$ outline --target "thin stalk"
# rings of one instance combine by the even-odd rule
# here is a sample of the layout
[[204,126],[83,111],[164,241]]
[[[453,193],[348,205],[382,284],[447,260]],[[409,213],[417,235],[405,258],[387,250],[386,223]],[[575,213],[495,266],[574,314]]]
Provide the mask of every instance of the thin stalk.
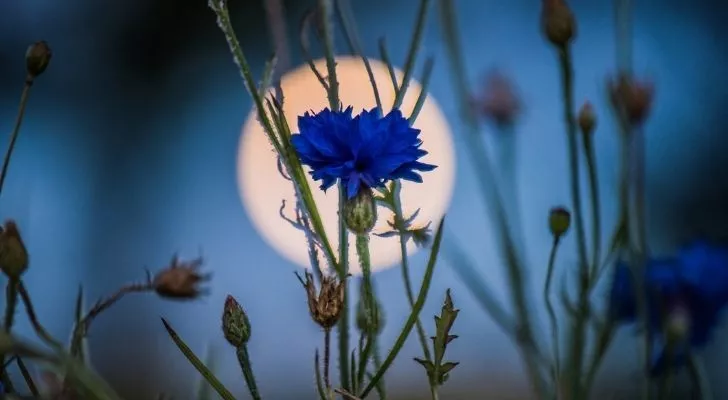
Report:
[[559,348],[560,337],[558,327],[558,323],[555,311],[551,299],[551,289],[557,251],[560,243],[560,237],[554,237],[549,257],[546,277],[543,294],[543,298],[548,312],[550,321],[552,338],[553,368],[554,380],[556,388],[560,388],[559,384],[561,375],[561,369],[560,362],[561,354]]
[[711,387],[708,378],[706,370],[701,359],[693,353],[690,353],[688,360],[688,366],[692,382],[700,400],[712,400],[713,398]]
[[38,336],[48,344],[55,349],[58,350],[62,349],[63,345],[49,334],[40,322],[36,314],[29,294],[22,281],[19,281],[18,288],[18,292],[23,303],[26,309],[27,316],[30,321],[33,328]]
[[29,371],[26,366],[21,357],[16,357],[15,359],[19,369],[32,395],[36,397],[40,396],[38,389]]
[[417,54],[421,45],[423,35],[426,24],[427,14],[429,8],[431,4],[431,0],[421,0],[419,6],[414,30],[406,58],[404,69],[404,74],[402,82],[397,91],[393,106],[393,108],[399,108],[403,101],[408,87],[414,73],[414,67],[416,60]]
[[[6,287],[6,304],[3,327],[6,333],[10,335],[13,326],[18,294],[18,284],[19,280],[10,278]],[[14,393],[14,385],[7,372],[7,368],[3,367],[0,379],[6,391],[10,393]],[[5,365],[5,353],[0,358],[0,365]]]
[[574,114],[573,85],[573,67],[569,48],[567,44],[558,49],[561,76],[564,117],[567,129],[571,194],[577,238],[577,250],[579,262],[579,302],[578,311],[571,336],[571,344],[567,360],[568,364],[568,377],[570,386],[570,392],[575,395],[581,391],[581,377],[583,362],[583,355],[586,342],[590,282],[589,281],[589,265],[587,260],[586,239],[583,218],[579,180],[580,178],[577,127]]
[[348,293],[349,284],[346,278],[348,271],[348,231],[343,216],[344,205],[346,200],[346,188],[339,182],[339,203],[338,207],[339,211],[339,256],[340,278],[346,287],[344,295],[344,299],[340,319],[338,323],[340,385],[347,391],[351,389],[350,378],[348,373],[349,357],[349,298]]
[[331,389],[329,374],[330,374],[330,343],[331,341],[330,328],[324,328],[324,357],[323,364],[324,374],[323,376],[326,393],[330,393]]
[[248,388],[252,398],[255,400],[259,400],[261,399],[253,372],[247,348],[247,345],[244,344],[236,349],[236,354]]
[[598,175],[596,163],[596,155],[594,146],[593,137],[584,135],[583,144],[587,167],[589,186],[590,200],[592,215],[592,258],[590,275],[591,279],[591,286],[595,285],[601,260],[601,207],[600,203]]
[[[400,228],[399,243],[400,241],[401,267],[402,276],[404,284],[406,296],[410,306],[410,310],[414,308],[415,301],[409,271],[409,263],[407,251],[407,239],[403,231],[404,227],[399,226],[403,223],[404,219],[399,191],[394,188],[394,197],[395,226]],[[427,336],[419,317],[416,322],[416,328],[425,360],[431,361],[431,357],[428,345]],[[400,182],[395,182],[395,185],[400,185]]]
[[523,267],[515,251],[513,240],[509,230],[493,169],[484,146],[479,137],[478,120],[469,104],[470,94],[463,54],[457,34],[454,7],[451,0],[440,0],[441,9],[440,13],[445,41],[452,72],[451,74],[459,103],[459,107],[464,121],[469,130],[465,136],[467,143],[466,148],[468,149],[477,174],[480,189],[487,206],[487,210],[491,212],[491,220],[495,222],[500,234],[502,251],[506,260],[509,285],[512,289],[511,297],[517,314],[518,336],[522,356],[535,392],[539,398],[547,398],[549,391],[538,362],[540,352],[534,336],[529,310],[526,299],[525,283],[522,275]]
[[[380,351],[378,343],[379,343],[378,338],[373,339],[374,344],[373,355],[373,362],[375,370],[379,370],[382,366],[382,363]],[[380,398],[380,400],[386,399],[386,388],[385,384],[384,377],[381,377],[377,383],[376,388]]]
[[21,95],[20,102],[13,130],[10,136],[10,141],[4,157],[2,168],[0,172],[0,194],[2,191],[9,167],[9,164],[18,138],[26,107],[31,87],[33,83],[32,79],[28,78],[25,82]]

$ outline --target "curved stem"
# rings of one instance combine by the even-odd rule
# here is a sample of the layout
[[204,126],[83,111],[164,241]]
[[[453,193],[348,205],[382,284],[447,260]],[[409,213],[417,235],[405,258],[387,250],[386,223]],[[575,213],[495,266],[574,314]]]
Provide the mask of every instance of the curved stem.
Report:
[[[14,321],[15,312],[17,304],[18,290],[18,286],[19,280],[10,278],[7,284],[6,291],[6,304],[3,327],[6,333],[10,335]],[[9,393],[14,393],[14,386],[10,378],[5,365],[5,355],[0,356],[0,365],[3,365],[0,377],[5,391]]]
[[592,215],[592,256],[590,276],[591,278],[591,286],[595,285],[601,261],[601,208],[600,204],[598,174],[596,163],[596,156],[592,137],[585,136],[583,144],[587,165],[590,195],[590,199]]
[[548,312],[551,327],[552,341],[552,349],[554,365],[554,379],[556,388],[560,387],[559,383],[561,371],[560,362],[561,355],[559,349],[560,336],[558,329],[558,323],[555,311],[551,301],[551,288],[555,264],[555,259],[560,241],[559,237],[555,237],[552,246],[549,257],[546,277],[543,294],[543,298]]
[[589,285],[589,265],[587,260],[586,241],[581,200],[577,128],[574,113],[573,86],[573,68],[569,45],[558,48],[559,62],[561,73],[562,93],[564,112],[564,117],[567,129],[571,194],[573,212],[577,237],[577,249],[579,264],[579,305],[571,336],[571,344],[567,361],[567,371],[571,394],[576,396],[581,390],[583,354],[586,343]]
[[261,399],[253,372],[247,348],[247,345],[243,344],[243,345],[237,348],[236,353],[238,360],[251,396],[255,400],[259,400]]
[[33,83],[33,79],[26,79],[23,90],[21,95],[19,108],[13,130],[10,136],[10,141],[4,157],[2,168],[0,172],[0,194],[4,186],[4,184],[8,171],[10,161],[13,154],[23,119],[29,95],[29,93]]

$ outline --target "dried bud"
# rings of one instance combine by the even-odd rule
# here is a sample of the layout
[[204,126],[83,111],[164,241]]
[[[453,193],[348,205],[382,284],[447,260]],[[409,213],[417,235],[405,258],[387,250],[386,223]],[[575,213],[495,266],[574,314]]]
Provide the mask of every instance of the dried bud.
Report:
[[581,108],[578,115],[578,123],[581,130],[584,135],[591,135],[594,131],[596,124],[596,115],[593,107],[590,102],[585,102]]
[[649,82],[641,82],[626,74],[622,73],[616,79],[609,82],[609,89],[610,97],[613,107],[623,113],[629,123],[633,125],[641,125],[645,120],[651,110],[654,94],[654,85]]
[[172,299],[193,299],[198,297],[205,292],[200,289],[199,285],[210,278],[210,274],[200,274],[199,269],[203,263],[202,258],[198,258],[188,262],[180,262],[176,255],[172,258],[170,265],[161,271],[154,277],[153,284],[154,290],[159,296]]
[[507,126],[513,124],[521,111],[521,103],[517,95],[517,91],[511,81],[504,75],[498,71],[494,71],[487,75],[479,99],[474,100],[474,105],[478,113],[487,119],[492,120],[497,126]]
[[357,235],[361,235],[369,233],[376,223],[377,217],[377,209],[372,190],[368,187],[362,185],[357,194],[352,199],[347,199],[344,205],[344,219],[348,229]]
[[251,326],[246,314],[240,304],[230,295],[228,295],[225,301],[222,319],[222,330],[227,341],[233,346],[237,348],[242,346],[249,340],[251,333]]
[[22,274],[26,271],[28,267],[29,257],[25,246],[18,230],[16,223],[12,220],[7,220],[4,225],[0,235],[0,267],[5,275],[12,279],[19,279]]
[[29,79],[34,79],[43,73],[46,69],[52,56],[52,52],[46,41],[40,41],[30,45],[26,52],[26,68]]
[[571,10],[564,0],[542,0],[542,10],[541,19],[543,32],[548,40],[554,45],[558,47],[564,47],[569,44],[576,34],[576,22],[573,14]]
[[363,289],[363,280],[360,291],[360,299],[357,306],[356,322],[359,331],[369,335],[378,335],[384,329],[384,316],[382,308],[378,301],[371,296],[367,296]]
[[569,211],[562,207],[556,207],[551,209],[549,217],[549,228],[552,234],[555,238],[559,238],[565,234],[568,230],[570,226],[571,217]]
[[339,318],[344,304],[345,288],[345,281],[339,281],[335,276],[326,276],[322,277],[321,287],[317,295],[316,289],[312,274],[306,270],[305,277],[305,282],[299,277],[306,291],[310,315],[315,322],[325,329],[329,329],[335,325]]

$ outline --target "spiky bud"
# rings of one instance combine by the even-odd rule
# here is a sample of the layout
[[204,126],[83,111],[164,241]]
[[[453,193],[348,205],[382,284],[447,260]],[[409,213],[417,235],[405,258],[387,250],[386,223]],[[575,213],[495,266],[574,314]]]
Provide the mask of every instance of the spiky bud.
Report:
[[559,238],[565,234],[568,230],[570,226],[571,216],[568,210],[562,207],[556,207],[551,209],[549,216],[549,228],[552,234],[555,238]]
[[335,325],[338,321],[342,311],[344,303],[345,291],[346,286],[344,282],[333,276],[323,276],[321,280],[320,287],[318,294],[316,292],[316,287],[311,272],[305,271],[305,281],[301,280],[306,292],[310,315],[313,320],[324,329],[329,329]]
[[34,79],[42,74],[46,69],[52,56],[52,52],[46,41],[39,41],[29,46],[26,52],[26,71],[30,80]]
[[345,224],[350,231],[357,235],[361,235],[369,233],[375,225],[377,220],[377,209],[372,189],[363,185],[354,197],[346,200],[343,210]]
[[13,220],[7,220],[2,228],[0,235],[0,267],[5,275],[12,280],[20,278],[23,273],[28,269],[29,257],[25,246],[16,224]]
[[590,135],[593,133],[596,126],[596,115],[593,107],[590,102],[585,102],[579,111],[577,121],[581,131],[585,135]]
[[230,295],[228,295],[225,301],[222,318],[222,329],[226,340],[233,346],[237,348],[242,346],[249,340],[251,333],[251,326],[246,314],[240,304]]
[[200,289],[200,284],[210,279],[210,274],[202,274],[199,270],[203,263],[202,258],[198,258],[188,262],[180,262],[175,254],[170,264],[156,275],[152,283],[155,291],[161,297],[173,299],[193,299],[198,297],[206,291]]
[[543,0],[541,17],[542,29],[549,42],[558,47],[565,47],[572,41],[576,34],[577,25],[573,14],[571,10],[564,0]]

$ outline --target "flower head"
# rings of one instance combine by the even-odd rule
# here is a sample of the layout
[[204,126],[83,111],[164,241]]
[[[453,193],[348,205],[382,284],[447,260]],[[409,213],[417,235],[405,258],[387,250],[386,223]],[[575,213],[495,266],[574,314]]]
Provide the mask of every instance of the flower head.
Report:
[[[640,273],[643,280],[648,309],[649,321],[646,331],[651,338],[659,342],[664,346],[667,339],[674,337],[677,330],[687,330],[682,334],[685,342],[676,348],[686,351],[688,347],[702,347],[709,341],[713,328],[717,325],[721,311],[728,305],[728,248],[716,247],[702,241],[696,241],[682,248],[676,257],[660,259],[650,259]],[[621,263],[617,265],[610,293],[610,308],[612,317],[618,322],[634,322],[637,316],[637,305],[632,272],[627,264]],[[653,373],[659,373],[664,368],[665,358],[662,350],[658,355],[653,365]],[[685,358],[677,354],[676,362]]]
[[352,116],[352,106],[342,111],[332,111],[327,108],[316,114],[306,113],[298,119],[299,133],[292,135],[291,141],[303,164],[310,166],[313,179],[321,182],[321,189],[326,190],[340,180],[346,189],[347,198],[354,198],[362,185],[371,188],[382,187],[386,181],[400,179],[421,182],[423,178],[415,171],[430,171],[437,167],[417,161],[428,153],[420,148],[422,142],[419,136],[420,131],[410,126],[408,121],[397,108],[382,118],[377,108]]
[[498,71],[494,71],[487,75],[485,79],[481,91],[480,98],[473,101],[477,113],[486,118],[493,121],[497,126],[507,126],[513,124],[523,109],[515,87],[510,79]]
[[153,287],[156,293],[162,297],[174,299],[193,299],[198,297],[205,292],[198,286],[205,281],[209,280],[209,274],[201,274],[199,270],[203,263],[202,258],[198,258],[188,262],[180,262],[175,254],[169,266],[157,273],[152,282]]
[[305,281],[298,276],[306,291],[310,315],[315,322],[325,329],[329,329],[337,323],[344,305],[344,299],[346,287],[345,281],[339,281],[335,276],[323,276],[321,280],[320,289],[316,294],[316,287],[311,272],[305,271]]
[[635,125],[639,125],[643,123],[651,111],[655,91],[654,84],[648,81],[641,81],[625,73],[620,73],[616,79],[608,81],[608,87],[611,103],[618,111],[622,113],[630,124]]

